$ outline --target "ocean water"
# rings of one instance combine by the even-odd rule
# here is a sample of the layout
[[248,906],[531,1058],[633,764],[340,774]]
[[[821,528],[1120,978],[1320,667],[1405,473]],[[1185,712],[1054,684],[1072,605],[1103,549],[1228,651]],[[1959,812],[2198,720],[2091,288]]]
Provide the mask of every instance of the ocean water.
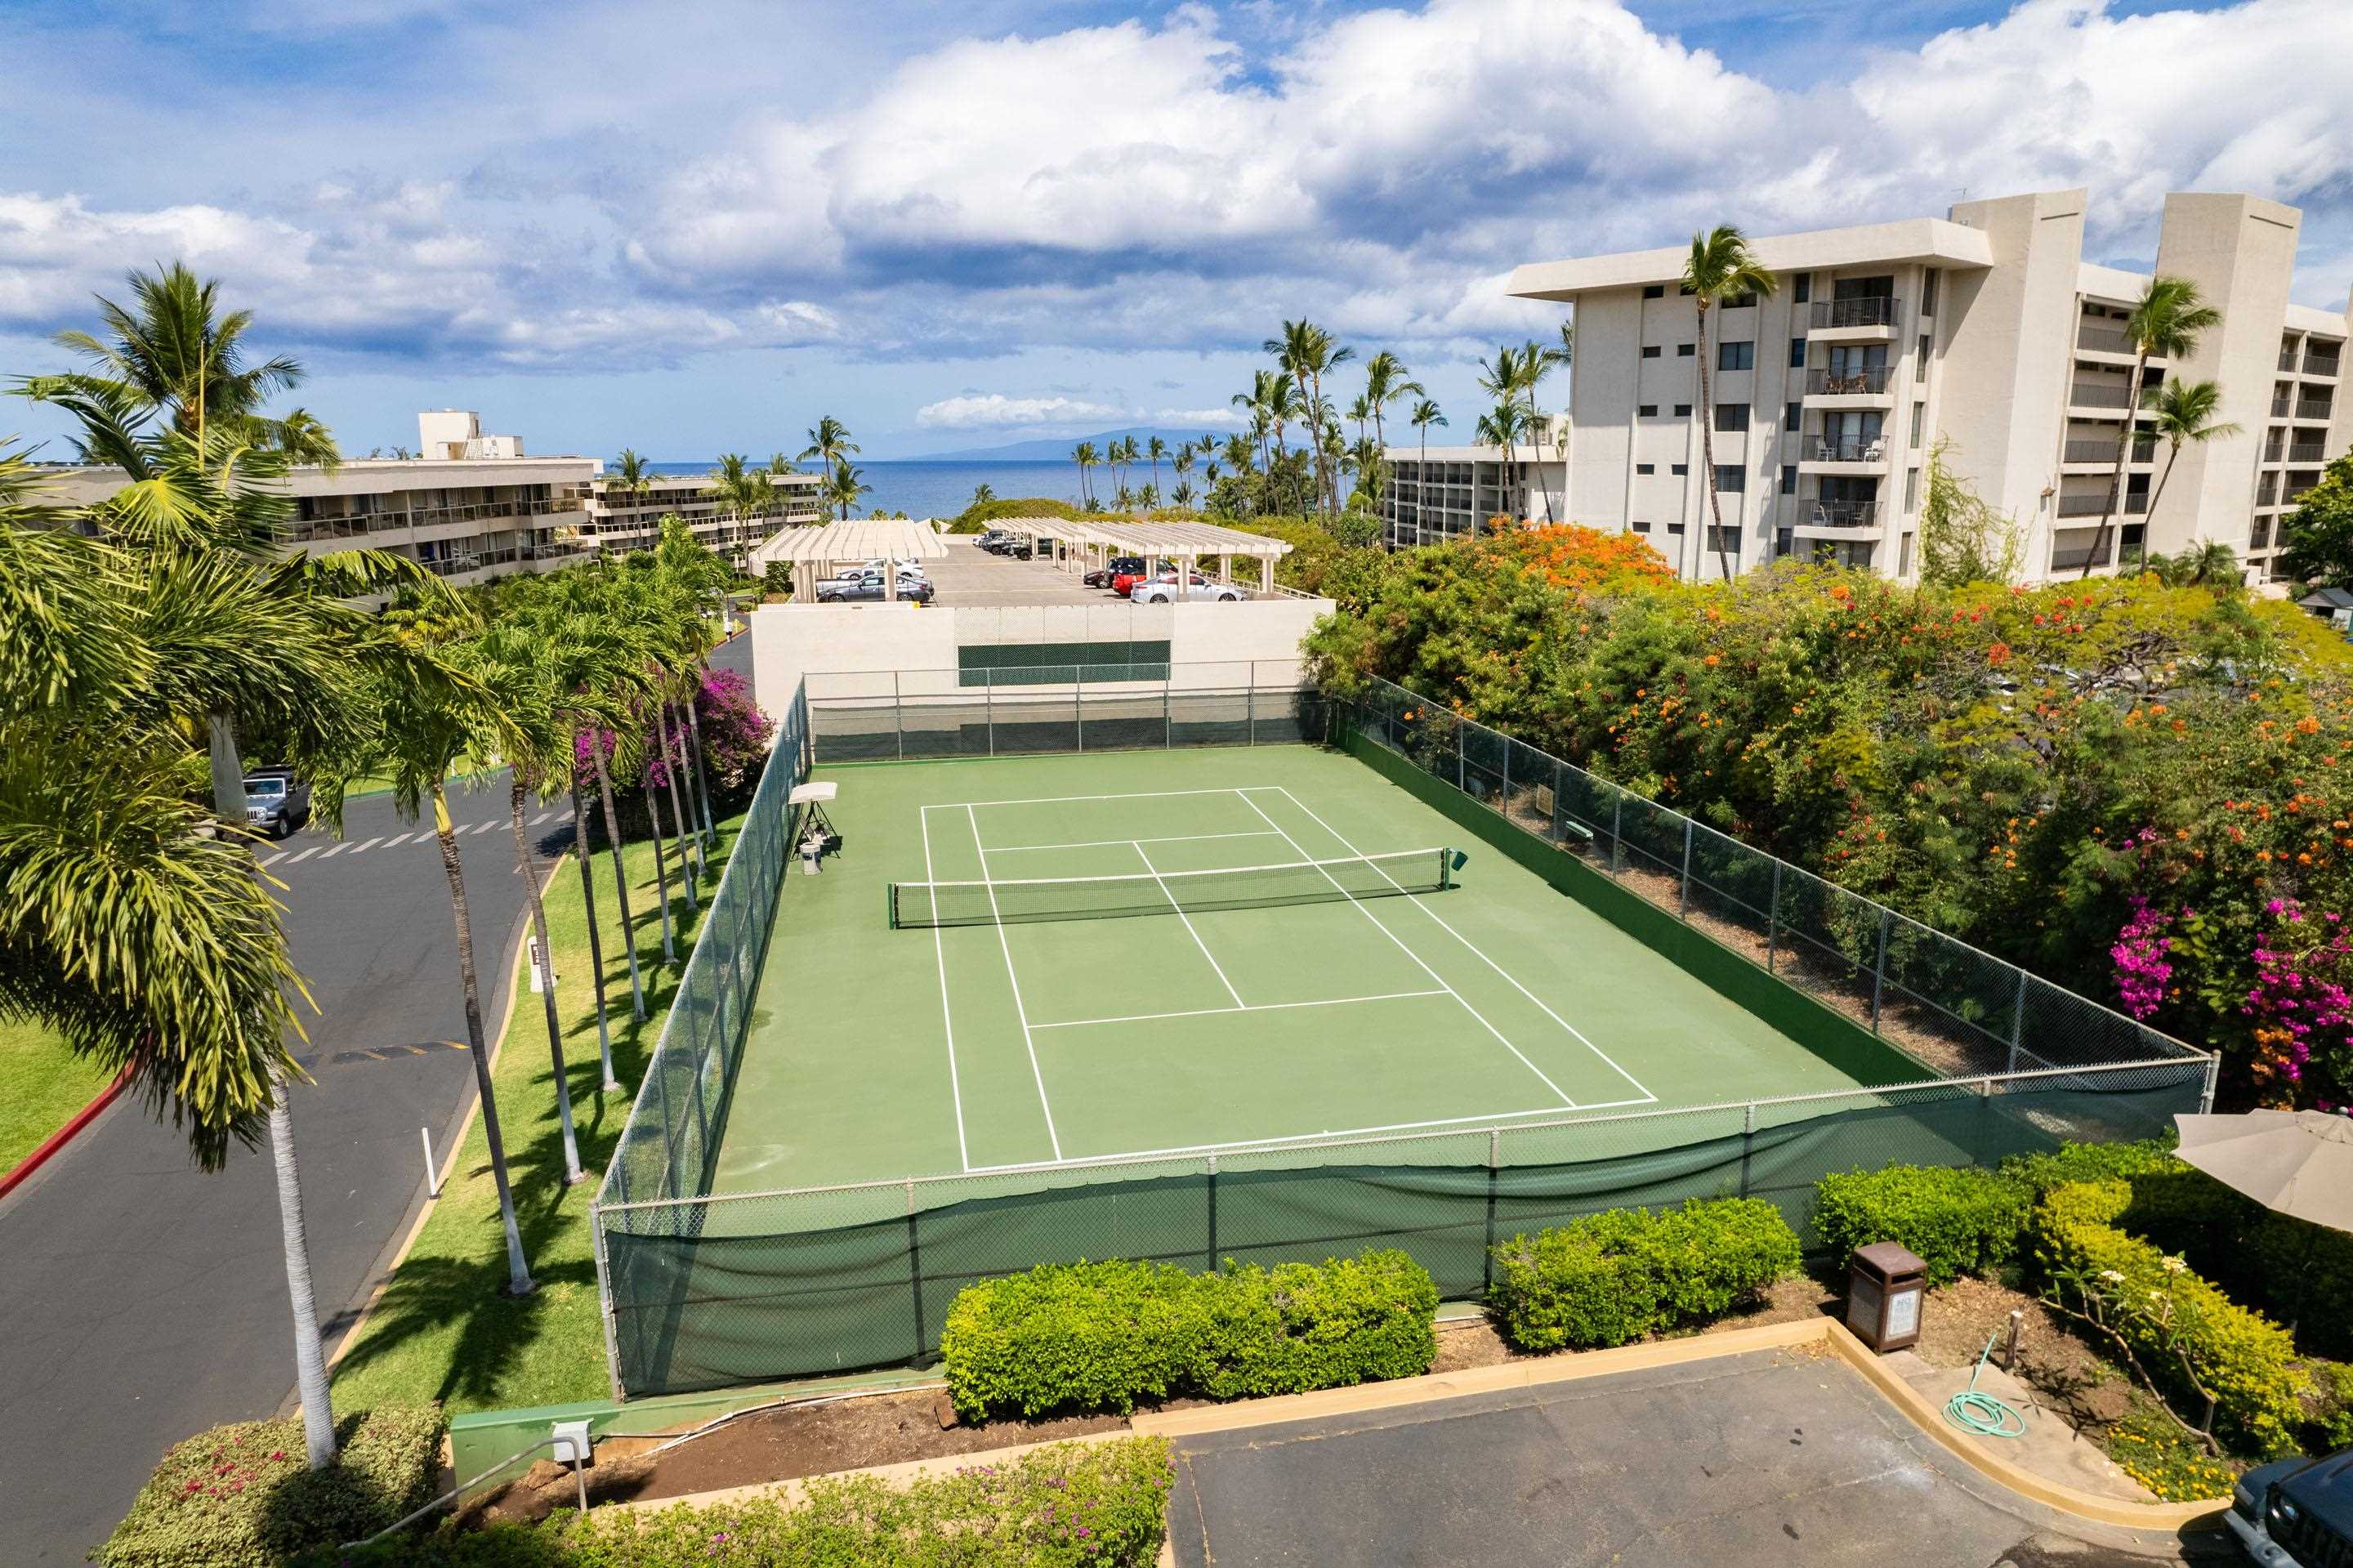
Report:
[[[872,490],[857,509],[859,515],[903,512],[913,518],[954,517],[972,503],[976,486],[987,484],[998,499],[1039,497],[1076,503],[1080,498],[1076,466],[1066,461],[860,461],[855,463]],[[701,473],[715,466],[709,462],[681,461],[649,463],[650,471],[660,473]],[[1165,488],[1174,481],[1164,463],[1162,482]]]

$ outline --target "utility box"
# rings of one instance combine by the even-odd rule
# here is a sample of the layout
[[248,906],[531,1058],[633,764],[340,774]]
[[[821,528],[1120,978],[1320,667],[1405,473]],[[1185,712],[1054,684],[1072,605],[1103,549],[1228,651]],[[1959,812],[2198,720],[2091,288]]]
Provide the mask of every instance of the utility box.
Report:
[[1852,1258],[1846,1321],[1849,1328],[1874,1351],[1883,1353],[1909,1347],[1920,1338],[1922,1304],[1925,1292],[1926,1262],[1896,1243],[1879,1242],[1858,1248]]

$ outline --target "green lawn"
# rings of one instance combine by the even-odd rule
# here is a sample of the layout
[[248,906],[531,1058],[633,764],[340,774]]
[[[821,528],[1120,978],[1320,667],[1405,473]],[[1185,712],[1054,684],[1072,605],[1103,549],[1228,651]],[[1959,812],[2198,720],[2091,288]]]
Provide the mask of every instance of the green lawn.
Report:
[[[631,1020],[626,959],[617,945],[609,858],[599,852],[595,867],[617,1075],[626,1088],[599,1097],[597,1041],[581,886],[575,863],[567,855],[547,897],[568,1071],[586,1181],[565,1188],[543,1011],[523,980],[493,1077],[522,1234],[538,1290],[521,1300],[507,1296],[503,1239],[483,1124],[478,1117],[441,1200],[333,1376],[337,1408],[353,1411],[385,1403],[439,1400],[456,1412],[606,1398],[609,1392],[587,1210],[665,1017],[680,971],[662,967],[651,842],[626,846],[640,964],[647,980],[649,1017],[642,1024]],[[703,914],[743,821],[739,815],[721,822],[709,880],[701,888]],[[699,916],[683,928],[678,948],[681,970]],[[673,878],[673,916],[689,920]]]
[[111,1076],[95,1065],[75,1056],[53,1033],[33,1023],[0,1022],[0,1172],[10,1169],[101,1090]]

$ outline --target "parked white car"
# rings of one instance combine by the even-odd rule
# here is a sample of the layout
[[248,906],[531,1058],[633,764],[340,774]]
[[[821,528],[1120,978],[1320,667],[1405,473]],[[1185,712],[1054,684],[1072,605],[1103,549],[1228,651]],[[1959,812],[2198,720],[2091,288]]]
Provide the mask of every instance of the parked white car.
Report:
[[1181,586],[1172,579],[1136,584],[1130,593],[1131,601],[1137,604],[1173,604],[1180,595],[1189,602],[1239,602],[1247,599],[1249,591],[1236,584],[1197,580],[1191,584]]

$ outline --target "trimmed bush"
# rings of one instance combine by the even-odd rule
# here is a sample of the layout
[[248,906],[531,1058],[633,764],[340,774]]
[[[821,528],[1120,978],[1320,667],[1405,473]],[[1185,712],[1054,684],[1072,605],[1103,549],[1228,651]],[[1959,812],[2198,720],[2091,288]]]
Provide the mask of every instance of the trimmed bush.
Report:
[[1891,1165],[1877,1171],[1828,1175],[1816,1184],[1815,1232],[1842,1264],[1856,1247],[1874,1242],[1895,1241],[1924,1259],[1931,1285],[1949,1284],[1965,1273],[1990,1272],[2013,1260],[2031,1206],[2031,1192],[2024,1183],[1984,1169]]
[[786,1509],[770,1497],[700,1508],[682,1504],[657,1510],[602,1509],[586,1517],[563,1513],[537,1526],[510,1524],[388,1542],[360,1552],[316,1559],[322,1568],[765,1568],[787,1563],[804,1568],[1145,1568],[1155,1561],[1166,1532],[1166,1506],[1174,1474],[1165,1439],[1131,1437],[1097,1445],[1062,1444],[1034,1451],[1003,1466],[974,1466],[893,1488],[871,1478],[812,1478],[801,1507]]
[[1261,1267],[1229,1262],[1214,1273],[1196,1275],[1168,1265],[1116,1261],[1051,1266],[966,1287],[951,1306],[940,1345],[955,1407],[970,1420],[1013,1412],[1029,1418],[1054,1411],[1131,1411],[1137,1400],[1191,1395],[1223,1398],[1305,1391],[1419,1373],[1433,1357],[1437,1287],[1429,1273],[1400,1251],[1369,1250],[1356,1259]]
[[1670,1328],[1700,1323],[1725,1314],[1799,1264],[1799,1240],[1773,1205],[1760,1199],[1696,1200],[1666,1211],[1614,1210],[1497,1245],[1489,1307],[1505,1338],[1521,1350],[1616,1346]]
[[438,1475],[443,1418],[438,1406],[385,1407],[347,1416],[338,1422],[339,1459],[326,1469],[309,1470],[301,1417],[217,1426],[172,1447],[112,1535],[92,1556],[106,1568],[273,1568],[310,1548],[350,1541],[385,1528],[431,1498]]
[[2189,1170],[2174,1155],[2175,1139],[2171,1135],[2133,1142],[2067,1143],[2048,1153],[2010,1156],[2000,1162],[1999,1173],[2025,1184],[2037,1198],[2052,1188],[2068,1182],[2131,1180],[2147,1173]]
[[[2296,1365],[2289,1334],[2260,1314],[2238,1305],[2210,1281],[2168,1258],[2157,1245],[2116,1227],[2133,1204],[2133,1188],[2122,1181],[2063,1183],[2045,1193],[2033,1214],[2037,1259],[2046,1275],[2096,1282],[2122,1306],[2110,1319],[2147,1372],[2176,1397],[2176,1408],[2194,1422],[2203,1414],[2168,1340],[2177,1344],[2214,1401],[2219,1434],[2263,1454],[2291,1452],[2310,1382]],[[2158,1311],[2170,1321],[2170,1335],[2159,1321]]]

